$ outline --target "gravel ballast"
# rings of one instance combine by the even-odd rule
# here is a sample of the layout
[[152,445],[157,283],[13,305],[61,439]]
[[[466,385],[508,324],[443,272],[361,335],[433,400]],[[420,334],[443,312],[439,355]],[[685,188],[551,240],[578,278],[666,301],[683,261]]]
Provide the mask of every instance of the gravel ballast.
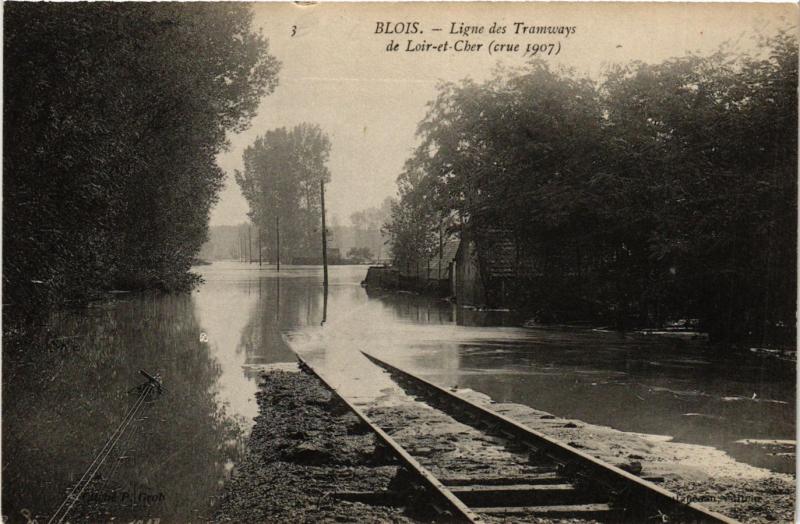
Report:
[[[374,492],[389,489],[397,474],[397,466],[382,453],[377,453],[374,435],[321,385],[316,377],[303,373],[276,370],[264,374],[262,386],[257,396],[260,412],[250,437],[247,457],[236,467],[214,518],[220,522],[421,522],[429,520],[403,508],[344,501],[332,496],[337,492]],[[461,389],[457,393],[592,455],[626,469],[635,468],[638,475],[661,478],[660,484],[681,498],[702,503],[707,507],[747,523],[788,522],[794,519],[794,477],[742,464],[714,448],[676,443],[655,436],[621,432],[614,429],[562,418],[518,404],[497,404],[483,394]],[[525,454],[513,452],[504,439],[475,430],[409,396],[386,393],[390,400],[365,409],[368,415],[436,475],[471,474],[488,475],[500,472],[524,474],[527,467]]]

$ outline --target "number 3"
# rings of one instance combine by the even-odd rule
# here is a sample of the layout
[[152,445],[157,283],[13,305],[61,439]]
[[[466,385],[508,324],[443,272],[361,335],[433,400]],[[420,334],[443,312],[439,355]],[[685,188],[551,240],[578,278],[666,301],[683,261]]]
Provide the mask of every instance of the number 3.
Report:
[[297,31],[297,26],[293,24],[292,29],[291,37],[295,36]]

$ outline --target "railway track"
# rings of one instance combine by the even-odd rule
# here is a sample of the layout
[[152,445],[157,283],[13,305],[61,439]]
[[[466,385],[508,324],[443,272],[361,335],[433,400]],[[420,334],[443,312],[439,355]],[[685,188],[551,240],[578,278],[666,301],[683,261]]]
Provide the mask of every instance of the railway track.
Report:
[[375,434],[381,447],[395,458],[402,470],[401,479],[418,489],[406,489],[404,494],[351,494],[351,500],[387,502],[405,497],[407,505],[409,493],[421,500],[419,490],[424,490],[428,502],[440,520],[462,522],[482,522],[507,519],[522,521],[533,519],[575,519],[606,522],[703,522],[732,523],[736,521],[695,503],[684,503],[674,494],[657,485],[595,458],[448,391],[364,352],[369,360],[386,371],[403,389],[453,418],[486,434],[500,438],[508,449],[525,456],[527,464],[524,468],[511,468],[501,465],[493,470],[483,469],[434,473],[423,465],[423,457],[415,456],[415,447],[408,444],[404,447],[361,410],[339,394],[331,384],[299,355],[300,367],[314,375]]

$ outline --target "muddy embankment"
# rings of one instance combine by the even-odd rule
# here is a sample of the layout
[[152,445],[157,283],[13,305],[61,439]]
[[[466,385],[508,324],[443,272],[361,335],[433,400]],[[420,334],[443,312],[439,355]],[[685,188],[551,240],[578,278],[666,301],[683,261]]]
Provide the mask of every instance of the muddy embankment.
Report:
[[218,522],[413,522],[402,515],[404,509],[339,500],[330,493],[386,490],[397,471],[375,448],[374,436],[363,426],[355,415],[344,410],[321,385],[316,378],[300,372],[271,371],[263,375],[262,388],[256,397],[261,411],[249,439],[249,450],[244,460],[236,466],[214,518]]
[[[401,507],[373,505],[339,500],[332,493],[376,491],[391,488],[398,469],[375,446],[374,438],[352,413],[345,412],[315,378],[304,373],[273,371],[266,373],[258,399],[261,413],[250,437],[250,449],[246,459],[237,466],[216,514],[216,522],[420,522],[428,519]],[[745,465],[712,448],[670,442],[664,438],[628,433],[559,417],[516,404],[496,404],[484,395],[464,389],[458,393],[592,455],[645,476],[658,478],[661,485],[682,498],[702,502],[705,506],[747,523],[793,522],[795,477]],[[502,463],[502,471],[523,473],[528,466],[523,452],[517,456],[502,438],[487,435],[408,397],[400,400],[393,393],[391,406],[369,408],[367,414],[438,476],[454,474],[491,474],[495,463]]]

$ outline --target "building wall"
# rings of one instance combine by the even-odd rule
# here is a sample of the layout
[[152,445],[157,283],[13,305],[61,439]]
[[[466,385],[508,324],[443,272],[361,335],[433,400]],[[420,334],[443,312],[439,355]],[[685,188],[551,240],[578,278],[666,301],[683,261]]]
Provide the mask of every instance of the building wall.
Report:
[[499,309],[509,308],[513,301],[509,295],[513,295],[514,286],[519,284],[518,279],[504,277],[489,278],[489,289],[486,290],[485,297],[485,305],[491,308],[501,308]]
[[394,269],[378,266],[373,266],[368,268],[368,271],[364,283],[365,286],[378,289],[394,289],[398,288],[400,284],[399,279],[399,273]]
[[474,240],[463,240],[456,257],[456,272],[455,282],[456,286],[455,291],[456,298],[458,306],[483,306],[486,302],[485,290],[483,284],[480,273],[480,265],[476,246]]

